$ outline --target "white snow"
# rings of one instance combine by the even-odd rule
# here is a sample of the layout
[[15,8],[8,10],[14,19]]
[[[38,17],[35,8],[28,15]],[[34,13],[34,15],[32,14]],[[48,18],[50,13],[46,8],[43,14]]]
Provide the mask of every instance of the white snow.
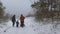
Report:
[[[6,25],[4,25],[0,24],[0,34],[60,34],[60,25],[57,25],[57,28],[53,28],[53,25],[55,24],[47,24],[37,23],[34,21],[34,17],[27,17],[25,20],[25,24],[24,22],[25,26],[24,28],[23,26],[23,28],[19,26],[18,29],[16,26],[12,27],[12,22],[10,21],[7,22]],[[3,31],[6,30],[6,32]],[[16,25],[16,24],[15,23],[15,25]],[[20,25],[20,24],[19,23],[19,25]],[[1,27],[2,26],[4,27]]]

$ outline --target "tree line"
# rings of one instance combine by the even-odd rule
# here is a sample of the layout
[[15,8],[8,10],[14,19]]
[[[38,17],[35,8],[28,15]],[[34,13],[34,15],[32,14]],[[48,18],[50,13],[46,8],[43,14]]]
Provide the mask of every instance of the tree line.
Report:
[[45,19],[43,18],[49,19],[49,18],[53,20],[53,19],[56,20],[56,19],[60,20],[60,0],[39,0],[38,2],[34,2],[31,6],[31,7],[36,9],[37,10],[35,14],[36,18],[36,19],[40,20]]

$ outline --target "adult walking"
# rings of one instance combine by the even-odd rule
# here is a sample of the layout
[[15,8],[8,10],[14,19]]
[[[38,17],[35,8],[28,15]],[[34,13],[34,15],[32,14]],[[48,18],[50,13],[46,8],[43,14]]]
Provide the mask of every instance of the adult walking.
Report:
[[25,17],[21,14],[20,21],[21,22],[20,26],[23,27],[24,25],[24,21]]
[[16,19],[15,20],[15,15],[13,15],[12,18],[12,23],[13,27],[14,27]]

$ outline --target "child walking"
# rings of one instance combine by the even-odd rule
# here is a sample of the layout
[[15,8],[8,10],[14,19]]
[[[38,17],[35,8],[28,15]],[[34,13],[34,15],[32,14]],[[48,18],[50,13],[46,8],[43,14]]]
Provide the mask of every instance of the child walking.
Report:
[[19,23],[18,19],[16,22],[16,27],[18,27]]

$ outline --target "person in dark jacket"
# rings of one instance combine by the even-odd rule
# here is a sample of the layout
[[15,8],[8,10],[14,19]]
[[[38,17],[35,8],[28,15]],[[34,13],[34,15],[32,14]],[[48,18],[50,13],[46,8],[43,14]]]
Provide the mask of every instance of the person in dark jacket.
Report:
[[18,27],[19,23],[17,19],[16,23],[16,27]]
[[25,17],[21,14],[20,20],[21,24],[20,26],[23,27],[24,25],[24,21]]
[[12,23],[13,27],[14,27],[16,19],[15,20],[15,15],[13,15],[12,20],[13,25]]

